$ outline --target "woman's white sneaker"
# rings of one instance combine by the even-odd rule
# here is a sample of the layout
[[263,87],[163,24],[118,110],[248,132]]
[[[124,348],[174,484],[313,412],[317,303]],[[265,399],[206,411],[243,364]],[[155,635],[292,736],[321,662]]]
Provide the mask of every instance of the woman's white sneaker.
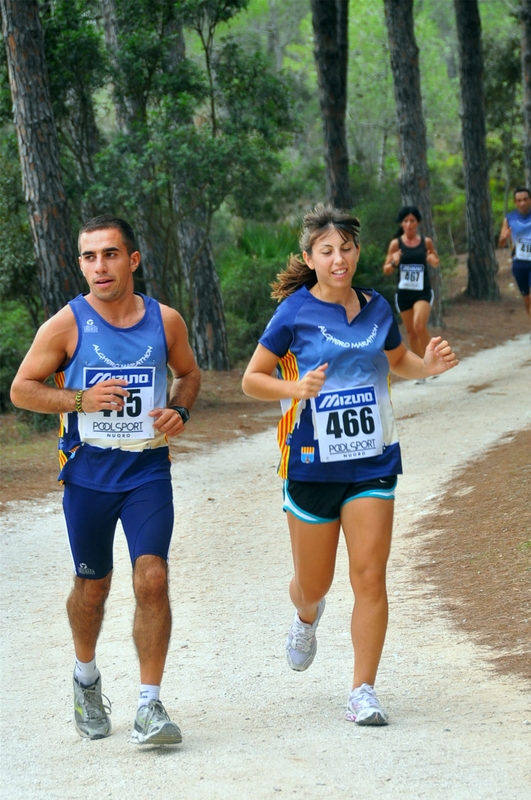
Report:
[[380,726],[388,724],[388,714],[383,710],[378,701],[373,687],[365,683],[351,691],[348,700],[346,716],[347,720],[355,722],[359,725],[367,725]]
[[310,624],[300,620],[296,611],[293,622],[286,641],[286,656],[290,668],[296,671],[303,671],[307,669],[314,660],[317,648],[316,630],[325,607],[325,597],[318,603],[317,616],[314,622]]

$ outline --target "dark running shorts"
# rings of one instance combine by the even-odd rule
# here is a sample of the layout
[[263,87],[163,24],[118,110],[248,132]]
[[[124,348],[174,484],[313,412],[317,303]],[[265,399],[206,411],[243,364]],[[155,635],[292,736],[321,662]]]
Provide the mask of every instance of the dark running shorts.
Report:
[[69,483],[65,485],[63,505],[72,557],[76,575],[87,579],[101,579],[110,573],[113,567],[113,544],[117,521],[121,520],[126,537],[132,565],[140,555],[156,555],[167,561],[174,520],[171,480],[148,481],[139,488],[119,493],[102,492]]
[[321,524],[335,521],[340,518],[341,507],[349,501],[366,497],[372,497],[387,500],[394,500],[394,493],[398,478],[394,475],[356,483],[314,482],[286,480],[283,487],[284,497],[283,510],[290,512],[299,519],[310,524]]
[[514,260],[513,261],[512,272],[520,292],[522,296],[526,296],[530,294],[531,290],[531,261]]
[[426,301],[432,305],[434,296],[433,290],[430,289],[421,291],[405,289],[400,289],[396,291],[395,300],[396,306],[399,312],[406,311],[412,309],[415,303],[422,300]]

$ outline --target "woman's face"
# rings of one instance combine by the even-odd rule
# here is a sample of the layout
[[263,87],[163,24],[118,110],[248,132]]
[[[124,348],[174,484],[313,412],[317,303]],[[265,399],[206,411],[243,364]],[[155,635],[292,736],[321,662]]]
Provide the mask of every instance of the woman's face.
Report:
[[355,273],[359,256],[359,250],[351,238],[345,240],[336,228],[330,228],[313,243],[311,254],[304,252],[303,257],[309,267],[315,270],[318,283],[329,288],[350,288],[353,277]]
[[415,237],[418,225],[418,220],[414,215],[410,213],[400,222],[402,229],[408,238],[413,238]]

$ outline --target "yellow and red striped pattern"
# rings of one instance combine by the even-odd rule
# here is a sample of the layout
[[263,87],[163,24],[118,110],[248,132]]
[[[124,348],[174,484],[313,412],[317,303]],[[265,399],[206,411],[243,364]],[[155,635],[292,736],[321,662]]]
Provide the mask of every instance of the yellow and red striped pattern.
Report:
[[[287,478],[287,471],[290,453],[290,447],[286,442],[289,435],[292,431],[295,423],[299,399],[293,398],[289,409],[282,417],[278,425],[277,434],[277,439],[281,454],[280,462],[278,470],[279,477]],[[279,369],[283,380],[299,380],[299,373],[297,360],[294,354],[289,350],[284,357],[279,361]]]

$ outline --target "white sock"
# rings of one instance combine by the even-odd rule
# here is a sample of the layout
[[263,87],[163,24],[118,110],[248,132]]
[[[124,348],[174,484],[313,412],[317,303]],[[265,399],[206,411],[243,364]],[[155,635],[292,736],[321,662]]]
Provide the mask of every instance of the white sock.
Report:
[[138,708],[144,705],[148,705],[151,700],[159,700],[160,694],[160,685],[156,685],[140,684],[140,691],[138,703]]
[[90,662],[83,662],[76,658],[75,661],[75,667],[74,674],[76,679],[84,686],[92,686],[100,675],[100,673],[96,665],[95,656]]

